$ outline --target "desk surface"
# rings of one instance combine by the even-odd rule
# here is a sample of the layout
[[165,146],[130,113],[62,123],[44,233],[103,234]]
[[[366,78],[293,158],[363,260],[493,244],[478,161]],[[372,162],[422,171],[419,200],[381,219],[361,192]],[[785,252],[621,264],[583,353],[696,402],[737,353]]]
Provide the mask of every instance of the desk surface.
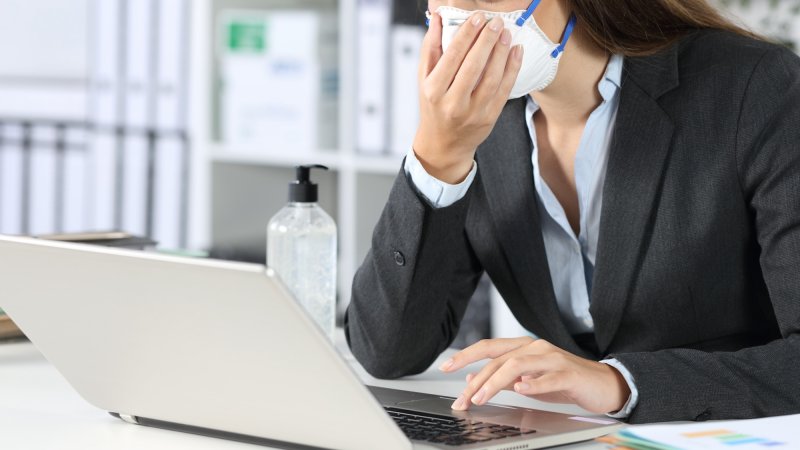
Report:
[[[0,344],[0,447],[23,450],[105,450],[180,449],[205,450],[263,449],[264,447],[127,424],[88,404],[75,392],[53,366],[49,364],[33,345],[27,342]],[[463,388],[465,372],[456,374],[444,375],[435,370],[430,370],[420,375],[394,381],[377,380],[368,375],[352,357],[340,337],[337,346],[365,382],[372,385],[444,395],[457,396]],[[505,391],[494,399],[494,403],[531,407],[572,414],[588,414],[577,407],[542,403]],[[608,447],[592,442],[559,447],[564,450],[600,450]]]

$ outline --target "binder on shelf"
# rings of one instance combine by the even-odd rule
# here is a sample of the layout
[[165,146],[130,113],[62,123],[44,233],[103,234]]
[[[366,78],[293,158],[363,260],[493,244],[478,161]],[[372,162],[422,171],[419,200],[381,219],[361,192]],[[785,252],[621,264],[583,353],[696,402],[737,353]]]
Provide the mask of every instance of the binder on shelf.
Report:
[[149,185],[147,227],[153,238],[164,248],[177,249],[184,246],[183,216],[188,198],[184,193],[188,174],[188,142],[185,130],[187,125],[187,103],[186,92],[188,32],[189,3],[185,0],[163,0],[158,3],[157,20],[159,45],[153,50],[157,53],[156,78],[155,120],[152,126],[156,133],[149,143],[153,167],[148,180]]
[[186,142],[183,136],[169,136],[159,140],[157,150],[155,164],[156,169],[154,178],[153,227],[153,233],[152,238],[158,242],[160,247],[170,249],[177,249],[182,247],[181,237],[182,233],[181,212],[186,201],[183,197],[184,180],[186,163],[185,158],[185,148]]
[[121,122],[123,129],[122,137],[124,140],[120,148],[122,155],[118,155],[117,177],[116,184],[119,190],[116,194],[115,228],[120,228],[136,234],[148,235],[149,215],[151,211],[148,204],[148,185],[151,181],[153,168],[153,155],[148,140],[154,126],[156,111],[155,66],[158,60],[156,51],[158,38],[157,33],[157,2],[143,1],[129,1],[123,3],[125,7],[124,45],[125,71],[122,75],[124,82],[124,92],[123,103],[125,107]]
[[153,102],[154,96],[153,81],[153,64],[155,60],[152,53],[156,47],[156,35],[153,21],[154,15],[153,7],[156,2],[146,1],[129,1],[122,3],[126,6],[125,13],[125,71],[122,75],[125,85],[124,102],[125,106],[124,123],[126,127],[142,129],[151,124],[152,113],[154,112]]
[[186,0],[160,0],[157,4],[157,33],[159,45],[153,50],[157,52],[156,75],[155,125],[160,130],[168,130],[172,131],[183,129],[186,124],[184,106],[184,88],[183,84],[186,73],[185,69],[188,50],[187,30],[188,10]]
[[410,149],[419,123],[418,76],[418,66],[425,29],[417,25],[393,25],[391,33],[392,46],[391,51],[391,106],[390,149],[392,154],[396,156],[404,156]]
[[31,131],[30,166],[30,175],[27,180],[30,202],[28,221],[29,225],[28,229],[23,231],[27,234],[43,234],[56,232],[56,196],[58,171],[56,149],[56,129],[50,126],[35,126]]
[[125,31],[127,24],[125,4],[120,0],[94,0],[91,10],[93,13],[90,32],[92,49],[90,63],[91,106],[89,120],[95,127],[87,138],[87,177],[89,200],[89,209],[86,229],[113,229],[121,225],[118,221],[117,202],[119,167],[118,163],[124,144],[123,134],[116,131],[121,125],[125,113],[123,100],[125,88],[122,71],[126,58]]
[[131,133],[125,137],[124,150],[122,158],[121,184],[118,180],[117,184],[121,189],[116,193],[115,204],[121,206],[121,216],[114,221],[121,221],[121,227],[113,227],[117,229],[122,229],[130,233],[148,236],[147,227],[148,213],[147,209],[148,189],[148,172],[150,168],[148,161],[150,151],[147,136]]
[[90,201],[90,208],[87,229],[103,230],[116,228],[122,224],[117,224],[117,208],[120,189],[118,181],[118,168],[122,163],[117,161],[120,153],[117,148],[124,144],[119,136],[111,130],[98,129],[88,137],[89,145],[87,169],[89,173],[88,178]]
[[57,214],[58,225],[57,230],[63,233],[70,233],[84,231],[91,228],[89,224],[89,203],[88,198],[89,190],[88,165],[89,161],[87,132],[85,128],[69,128],[64,131],[63,168],[63,182],[60,203],[61,207]]
[[23,186],[25,182],[23,174],[24,170],[24,165],[22,144],[23,132],[21,126],[9,124],[3,124],[0,128],[0,167],[0,234],[23,234]]
[[337,148],[339,144],[339,119],[340,69],[339,65],[340,45],[339,23],[336,10],[324,10],[319,12],[320,18],[317,56],[319,60],[319,92],[317,118],[316,116],[318,134],[317,149],[328,149]]
[[372,155],[385,153],[388,143],[389,112],[388,107],[388,89],[391,16],[391,0],[359,0],[357,10],[357,52],[356,56],[357,74],[356,135],[356,148],[359,153]]
[[92,16],[90,22],[89,41],[92,48],[89,69],[90,103],[89,118],[91,122],[99,126],[112,127],[117,125],[122,116],[121,106],[122,85],[120,80],[123,54],[122,41],[122,22],[124,18],[120,0],[95,0],[91,6]]
[[[27,120],[10,120],[0,125],[0,233],[23,234],[61,233],[103,229],[123,229],[150,236],[163,235],[172,248],[179,248],[186,238],[187,173],[190,164],[187,119],[189,0],[132,1],[124,0],[91,0],[87,6],[89,59],[86,74],[89,83],[81,83],[81,114],[66,121],[53,120],[52,116],[34,115]],[[48,91],[43,89],[34,100],[45,97]],[[46,109],[58,117],[60,109]]]

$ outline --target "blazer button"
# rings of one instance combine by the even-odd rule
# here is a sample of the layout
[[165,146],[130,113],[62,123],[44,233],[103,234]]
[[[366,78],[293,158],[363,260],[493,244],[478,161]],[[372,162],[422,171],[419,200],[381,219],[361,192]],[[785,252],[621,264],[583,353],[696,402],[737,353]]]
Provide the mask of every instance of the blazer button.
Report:
[[399,266],[404,266],[405,264],[405,260],[404,256],[401,252],[397,251],[394,251],[393,255],[395,263]]

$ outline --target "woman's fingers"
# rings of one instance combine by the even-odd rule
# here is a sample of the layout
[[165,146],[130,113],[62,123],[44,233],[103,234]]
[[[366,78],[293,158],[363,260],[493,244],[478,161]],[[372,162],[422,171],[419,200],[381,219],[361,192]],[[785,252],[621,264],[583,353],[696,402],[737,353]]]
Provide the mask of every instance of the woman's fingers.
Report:
[[499,115],[506,104],[509,96],[514,86],[521,67],[524,54],[522,46],[519,45],[512,48],[508,54],[502,78],[494,93],[488,85],[484,92],[480,86],[479,88],[480,92],[476,98],[477,100],[485,103],[490,115]]
[[[464,398],[469,399],[472,404],[481,405],[486,403],[500,391],[504,389],[510,384],[514,384],[521,376],[534,373],[543,376],[554,371],[563,370],[566,359],[562,353],[549,353],[544,355],[526,354],[518,354],[505,359],[504,361],[488,365],[472,379],[463,393]],[[533,384],[534,380],[528,380],[524,382]]]
[[481,13],[476,13],[471,16],[459,29],[455,37],[432,70],[427,80],[433,92],[428,95],[441,96],[448,91],[461,67],[475,40],[480,33],[486,23],[485,16]]
[[498,89],[504,78],[510,58],[511,48],[510,44],[512,39],[511,33],[508,29],[504,29],[493,50],[487,63],[483,74],[473,92],[472,97],[477,101],[482,102],[496,95]]
[[[511,38],[510,32],[504,29],[504,22],[500,17],[496,17],[487,23],[464,60],[452,84],[450,91],[455,95],[470,98],[482,77],[490,69],[487,63],[500,46],[500,51],[505,53],[510,46]],[[491,73],[498,79],[502,78],[502,74]]]
[[430,74],[442,56],[442,21],[441,16],[437,13],[433,13],[431,17],[428,30],[423,41],[421,53],[421,59],[419,67],[419,78],[420,84]]
[[485,359],[493,359],[531,343],[535,340],[530,337],[521,337],[519,338],[489,339],[482,340],[477,343],[470,346],[457,353],[449,360],[440,366],[440,370],[447,372],[458,370],[472,363]]
[[[517,379],[510,383],[502,389],[505,390],[513,391],[515,390],[515,386],[516,384],[524,381],[527,377],[528,376],[524,376]],[[475,374],[471,373],[466,376],[466,382],[469,383],[475,376]]]

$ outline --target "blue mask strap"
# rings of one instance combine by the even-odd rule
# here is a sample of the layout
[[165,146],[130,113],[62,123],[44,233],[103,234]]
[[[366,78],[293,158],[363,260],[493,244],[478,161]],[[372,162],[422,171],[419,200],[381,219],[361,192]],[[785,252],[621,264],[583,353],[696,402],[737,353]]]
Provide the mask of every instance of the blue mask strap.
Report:
[[518,19],[516,23],[517,26],[523,26],[526,21],[531,17],[535,10],[538,6],[542,0],[534,0],[525,12]]
[[575,27],[577,20],[576,14],[572,13],[565,29],[562,41],[556,49],[555,48],[551,54],[551,58],[558,58],[559,54],[563,52],[568,41]]

